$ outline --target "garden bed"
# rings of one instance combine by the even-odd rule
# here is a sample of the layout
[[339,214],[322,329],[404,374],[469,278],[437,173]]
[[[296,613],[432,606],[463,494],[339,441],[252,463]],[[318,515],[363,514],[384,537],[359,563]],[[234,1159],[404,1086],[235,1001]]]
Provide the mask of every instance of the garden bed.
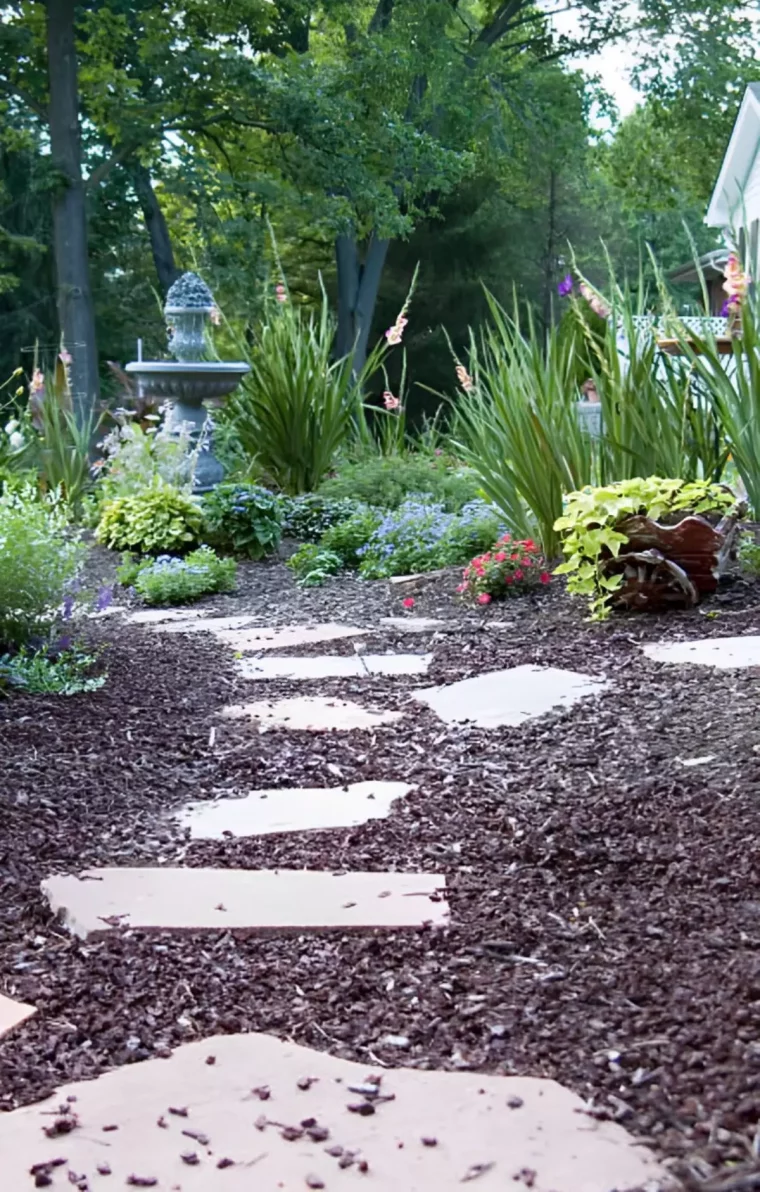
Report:
[[[0,990],[39,1007],[39,1013],[0,1043],[0,1108],[33,1101],[63,1082],[163,1053],[185,1041],[221,1032],[263,1030],[361,1062],[555,1076],[668,1157],[704,1162],[703,1174],[748,1159],[760,1112],[760,904],[756,859],[760,785],[760,725],[754,672],[661,667],[647,660],[638,645],[646,640],[760,632],[760,585],[741,582],[695,610],[664,616],[614,616],[602,626],[585,623],[583,606],[552,589],[473,612],[453,603],[456,574],[415,586],[415,614],[445,618],[448,630],[435,640],[429,679],[322,680],[308,690],[406,712],[414,688],[526,663],[564,667],[615,680],[599,699],[512,729],[447,728],[426,708],[375,734],[254,733],[242,722],[218,720],[218,708],[250,694],[227,651],[204,636],[160,635],[109,617],[91,624],[87,634],[107,645],[108,683],[98,692],[70,698],[14,698],[0,704]],[[446,874],[453,925],[443,932],[237,940],[230,935],[114,935],[82,945],[52,921],[38,891],[43,877],[90,866],[155,863],[159,860],[189,865],[424,870]],[[226,790],[287,785],[334,785],[337,767],[345,783],[383,777],[419,787],[385,819],[351,829],[187,844],[166,816],[175,806]],[[300,592],[282,563],[241,566],[239,594],[202,602],[223,612],[247,611],[273,624],[329,618],[378,629],[366,638],[374,651],[429,648],[380,624],[381,617],[402,615],[403,586],[344,579]],[[276,680],[266,694],[294,695],[299,685]],[[377,1042],[389,1033],[409,1040],[401,1051]],[[352,653],[351,641],[331,643],[329,653]]]

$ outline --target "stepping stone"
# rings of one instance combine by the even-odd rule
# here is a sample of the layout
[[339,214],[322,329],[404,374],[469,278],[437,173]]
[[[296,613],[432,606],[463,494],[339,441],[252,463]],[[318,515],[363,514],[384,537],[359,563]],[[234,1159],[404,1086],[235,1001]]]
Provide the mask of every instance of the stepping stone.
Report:
[[404,783],[370,781],[339,788],[316,788],[274,789],[254,791],[242,798],[228,798],[188,804],[179,814],[180,824],[189,828],[192,839],[222,839],[229,835],[236,837],[259,836],[273,833],[349,827],[387,817],[394,801],[409,794],[415,787]]
[[651,643],[643,646],[644,654],[653,661],[675,664],[705,665],[720,669],[745,668],[760,665],[760,636],[743,636],[701,639],[691,641]]
[[[208,609],[192,608],[173,609],[169,608],[149,608],[135,611],[129,614],[127,619],[129,624],[162,624],[172,622],[191,622],[196,623],[201,618],[213,618],[213,614]],[[248,622],[253,618],[247,618]]]
[[157,624],[157,630],[168,633],[180,633],[211,632],[218,636],[223,632],[239,629],[244,626],[251,626],[257,619],[256,614],[239,614],[224,616],[203,616],[193,619],[186,613],[184,617],[177,617],[175,623]]
[[381,619],[380,624],[404,633],[429,633],[449,627],[454,627],[453,623],[443,620],[421,617],[389,617]]
[[558,707],[570,707],[580,699],[603,691],[609,685],[587,675],[559,669],[525,665],[487,673],[449,685],[434,687],[417,691],[414,698],[426,704],[446,723],[471,723],[484,728],[519,725],[527,720],[539,717]]
[[389,711],[378,713],[369,711],[354,702],[320,697],[296,697],[277,701],[261,701],[238,705],[231,705],[223,709],[222,715],[231,718],[246,718],[259,722],[262,730],[272,727],[282,727],[297,731],[337,731],[368,730],[396,722],[401,719],[401,713]]
[[254,652],[304,646],[364,635],[366,630],[350,626],[328,623],[317,625],[295,625],[279,627],[253,627],[245,630],[232,628],[221,630],[215,634],[221,641],[237,650]]
[[[64,1157],[65,1163],[53,1172],[54,1187],[69,1187],[68,1172],[89,1174],[89,1187],[121,1189],[139,1179],[155,1181],[155,1188],[241,1192],[248,1189],[327,1190],[371,1188],[375,1192],[504,1192],[532,1186],[536,1192],[605,1192],[616,1189],[665,1187],[667,1175],[648,1149],[615,1122],[591,1120],[582,1098],[555,1081],[539,1078],[378,1067],[348,1061],[261,1033],[216,1036],[182,1045],[168,1058],[125,1065],[96,1079],[65,1085],[47,1100],[0,1115],[0,1153],[3,1157],[3,1186],[9,1192],[32,1187],[31,1166]],[[63,1139],[44,1135],[61,1103],[70,1106],[79,1126]],[[370,1090],[378,1080],[380,1093],[394,1099],[378,1102],[369,1116],[348,1110],[372,1100],[350,1089]],[[355,1162],[340,1170],[341,1156],[351,1152]],[[270,1089],[270,1099],[260,1101],[252,1089]],[[187,1117],[172,1116],[170,1107],[186,1109]],[[102,1181],[95,1173],[99,1168],[112,1174]],[[294,1126],[297,1133],[283,1131],[281,1123]]]
[[123,867],[92,870],[79,875],[55,876],[42,882],[42,891],[54,913],[59,913],[68,929],[83,940],[118,928],[184,931],[206,930],[272,934],[309,931],[419,928],[428,923],[441,926],[448,923],[448,908],[440,893],[445,888],[445,878],[440,874],[359,872],[341,874],[301,870],[244,870],[240,869]]
[[36,1007],[16,1001],[0,993],[0,1039],[14,1028],[36,1013]]
[[374,675],[404,675],[423,674],[427,671],[432,660],[432,654],[417,655],[388,654],[341,656],[333,655],[306,657],[273,657],[244,660],[238,663],[239,674],[248,679],[279,679],[308,680],[332,677],[370,677]]

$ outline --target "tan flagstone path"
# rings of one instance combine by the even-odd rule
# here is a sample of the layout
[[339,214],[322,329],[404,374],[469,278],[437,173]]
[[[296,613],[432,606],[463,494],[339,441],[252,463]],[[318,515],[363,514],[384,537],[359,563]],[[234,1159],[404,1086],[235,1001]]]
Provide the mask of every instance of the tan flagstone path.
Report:
[[12,999],[0,993],[0,1038],[1,1038],[37,1012],[35,1007]]
[[394,801],[409,794],[415,787],[401,782],[368,781],[335,788],[278,788],[252,791],[241,798],[224,798],[190,803],[179,812],[179,822],[189,830],[192,839],[222,839],[228,836],[238,837],[255,836],[292,831],[306,831],[356,826],[372,820],[387,817]]
[[332,677],[355,677],[370,678],[377,675],[395,676],[425,674],[433,658],[432,654],[387,654],[381,655],[355,654],[350,656],[328,655],[301,657],[289,657],[271,656],[263,658],[243,659],[237,665],[238,672],[245,678],[255,680],[278,679],[307,680]]
[[401,719],[402,713],[392,711],[372,712],[353,702],[333,698],[304,696],[274,701],[256,701],[244,704],[227,706],[222,711],[222,715],[228,718],[246,718],[259,723],[261,728],[282,727],[294,730],[319,732],[335,730],[339,731],[368,730],[391,724]]
[[719,637],[686,641],[668,641],[646,644],[642,647],[646,656],[653,661],[672,664],[709,666],[720,669],[746,668],[760,666],[760,636],[746,635],[747,636]]
[[234,929],[254,934],[338,929],[344,931],[378,928],[417,928],[426,924],[445,925],[448,921],[448,907],[442,896],[446,879],[440,874],[363,872],[332,873],[300,870],[247,870],[222,868],[122,867],[91,870],[79,875],[53,876],[42,883],[42,890],[52,909],[73,933],[84,939],[118,928],[182,931]]
[[446,723],[472,723],[485,728],[519,725],[525,721],[541,716],[558,707],[569,707],[583,697],[600,693],[607,687],[607,683],[587,675],[558,669],[525,665],[507,669],[484,673],[456,683],[419,690],[415,694],[416,699],[426,704]]
[[[532,1187],[533,1192],[607,1192],[634,1187],[655,1190],[664,1186],[665,1174],[646,1148],[633,1140],[619,1124],[594,1120],[579,1097],[553,1080],[463,1073],[374,1068],[254,1033],[211,1038],[182,1045],[171,1057],[125,1066],[91,1081],[61,1087],[48,1101],[0,1115],[3,1188],[16,1192],[33,1186],[30,1169],[49,1163],[52,1186],[69,1188],[76,1177],[86,1177],[88,1189],[136,1185],[193,1192],[232,1192],[372,1189],[376,1192],[448,1192],[471,1187],[479,1192],[504,1192]],[[47,1137],[61,1116],[76,1124],[65,1136]]]

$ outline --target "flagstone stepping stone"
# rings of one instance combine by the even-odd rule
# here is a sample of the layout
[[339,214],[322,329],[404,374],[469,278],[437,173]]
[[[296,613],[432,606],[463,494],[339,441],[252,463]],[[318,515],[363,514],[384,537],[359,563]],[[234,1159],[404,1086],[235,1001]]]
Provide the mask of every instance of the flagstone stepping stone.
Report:
[[[213,614],[210,609],[194,608],[183,608],[179,609],[163,608],[150,608],[146,609],[140,609],[130,613],[127,620],[131,624],[152,624],[161,625],[172,622],[190,622],[195,623],[201,618],[212,618],[218,620],[225,620],[229,618],[213,618]],[[254,618],[248,617],[244,623],[248,623]]]
[[348,872],[343,874],[300,870],[252,870],[207,868],[125,867],[92,870],[79,875],[57,875],[42,882],[42,891],[53,910],[76,936],[86,939],[119,927],[146,930],[240,930],[251,934],[313,931],[418,928],[427,923],[444,926],[448,921],[448,906],[441,896],[446,878],[439,874],[415,873]]
[[[472,1073],[371,1068],[260,1033],[219,1036],[182,1045],[168,1058],[127,1065],[92,1080],[64,1085],[47,1100],[0,1115],[0,1153],[3,1157],[3,1187],[13,1190],[31,1188],[30,1168],[64,1158],[61,1166],[52,1169],[54,1186],[69,1187],[68,1173],[86,1173],[91,1188],[142,1183],[161,1189],[201,1189],[205,1192],[247,1192],[252,1188],[297,1190],[371,1187],[376,1192],[457,1192],[470,1187],[480,1192],[503,1192],[531,1187],[537,1192],[609,1192],[613,1188],[664,1188],[667,1174],[644,1145],[638,1143],[617,1123],[590,1119],[583,1099],[552,1079]],[[63,1138],[48,1136],[61,1104],[78,1126]],[[256,1089],[270,1092],[262,1101]]]
[[392,711],[372,712],[351,701],[318,697],[296,697],[277,701],[257,701],[240,705],[230,705],[223,709],[222,715],[231,718],[246,718],[259,723],[262,730],[274,727],[282,727],[297,731],[308,731],[319,732],[336,730],[340,731],[369,730],[401,720],[401,713]]
[[179,617],[174,622],[160,623],[156,625],[157,630],[167,633],[183,633],[210,632],[218,635],[223,632],[238,630],[244,626],[251,626],[257,619],[256,614],[236,614],[225,616],[202,616],[195,619],[186,615],[184,619]]
[[294,625],[278,627],[255,627],[247,629],[223,628],[215,634],[219,639],[237,650],[253,652],[304,646],[364,635],[368,631],[352,626],[327,623],[315,625]]
[[642,647],[646,656],[656,662],[710,666],[719,669],[746,668],[760,665],[760,636],[742,636],[701,639],[690,641],[649,643]]
[[11,999],[0,993],[0,1038],[36,1013],[36,1007]]
[[390,617],[381,619],[380,624],[404,633],[428,633],[452,627],[452,623],[438,619],[421,617]]
[[333,677],[370,677],[374,675],[404,675],[423,674],[427,671],[432,660],[432,654],[416,654],[356,655],[350,656],[329,655],[308,657],[273,657],[243,660],[238,663],[238,670],[245,679],[281,679],[304,680]]
[[559,669],[525,665],[486,673],[450,685],[434,687],[417,691],[414,698],[426,704],[446,723],[470,723],[486,728],[521,725],[524,721],[546,714],[556,707],[570,707],[581,698],[602,692],[608,685],[587,675]]
[[179,814],[180,823],[190,829],[191,839],[222,839],[229,835],[236,837],[256,836],[282,832],[350,827],[387,817],[394,800],[407,796],[415,787],[398,782],[369,781],[336,788],[309,788],[254,790],[242,798],[231,798],[189,803]]

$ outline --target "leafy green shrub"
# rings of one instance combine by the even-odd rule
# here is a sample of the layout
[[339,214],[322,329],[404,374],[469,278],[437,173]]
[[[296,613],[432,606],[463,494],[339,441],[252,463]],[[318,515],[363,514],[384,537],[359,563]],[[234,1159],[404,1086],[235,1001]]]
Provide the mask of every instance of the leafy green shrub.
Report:
[[316,542],[327,530],[347,520],[354,514],[364,508],[361,502],[350,498],[333,498],[317,493],[311,493],[293,497],[282,496],[279,498],[283,535],[305,543]]
[[83,562],[84,548],[77,535],[72,530],[60,506],[50,497],[39,497],[34,488],[30,486],[17,492],[9,491],[0,496],[0,643],[19,647],[34,636],[47,632],[53,623],[69,587],[75,579]]
[[[165,485],[189,494],[192,490],[199,451],[203,445],[200,441],[193,445],[189,425],[184,425],[177,432],[167,430],[165,426],[151,425],[146,430],[128,416],[122,416],[116,427],[99,444],[102,454],[93,467],[99,475],[98,496],[101,505],[121,497],[138,495],[147,488]],[[150,415],[151,422],[159,416]]]
[[532,540],[515,540],[508,534],[497,541],[492,550],[474,558],[464,571],[463,580],[458,589],[461,596],[486,606],[494,599],[518,595],[549,583],[551,578],[546,568],[545,560]]
[[105,676],[90,674],[98,658],[75,647],[50,655],[47,650],[31,651],[23,648],[15,654],[0,656],[0,685],[5,684],[29,694],[51,694],[72,695],[96,690],[105,684]]
[[738,559],[743,571],[754,577],[760,576],[760,545],[751,533],[745,531],[741,536],[738,553]]
[[145,559],[139,562],[133,560],[118,569],[119,582],[128,583],[146,603],[151,605],[188,603],[208,594],[228,591],[234,588],[237,566],[234,559],[218,557],[209,547],[203,546],[183,558],[167,555],[154,559]]
[[411,454],[391,457],[373,456],[359,462],[342,464],[336,476],[325,481],[320,487],[320,494],[334,499],[352,499],[368,504],[389,509],[397,508],[412,494],[424,494],[432,498],[450,512],[456,512],[478,496],[479,482],[475,472],[465,468],[453,470],[442,457]]
[[188,495],[168,485],[160,484],[131,496],[121,497],[105,505],[96,530],[96,539],[113,550],[133,550],[145,554],[185,550],[199,540],[203,525],[203,513],[199,504]]
[[466,562],[475,550],[486,550],[504,529],[497,511],[480,501],[472,502],[458,514],[449,513],[439,504],[426,502],[423,497],[412,497],[397,509],[387,512],[363,548],[357,552],[360,558],[360,574],[365,578],[374,579],[440,568]]
[[276,497],[263,487],[247,484],[226,483],[219,485],[203,498],[203,512],[205,519],[204,537],[213,546],[253,559],[259,559],[277,549],[281,535],[281,522],[280,507]]
[[362,505],[351,517],[332,526],[322,537],[319,543],[320,550],[336,554],[341,560],[344,567],[354,568],[359,566],[361,552],[382,521],[383,516],[381,511]]
[[299,549],[288,561],[287,565],[293,572],[301,586],[315,586],[324,582],[328,577],[338,574],[343,566],[343,561],[340,555],[332,551],[325,550],[316,544],[305,543]]
[[568,574],[568,592],[588,597],[591,619],[602,620],[609,614],[612,595],[624,581],[623,575],[605,575],[600,565],[606,558],[617,557],[628,538],[619,528],[621,522],[632,515],[646,515],[655,520],[686,513],[709,514],[726,512],[736,502],[733,494],[723,486],[702,481],[693,482],[650,477],[626,480],[601,488],[588,488],[568,494],[563,515],[557,520],[554,527],[561,535],[561,545],[565,561],[555,569],[555,574]]

